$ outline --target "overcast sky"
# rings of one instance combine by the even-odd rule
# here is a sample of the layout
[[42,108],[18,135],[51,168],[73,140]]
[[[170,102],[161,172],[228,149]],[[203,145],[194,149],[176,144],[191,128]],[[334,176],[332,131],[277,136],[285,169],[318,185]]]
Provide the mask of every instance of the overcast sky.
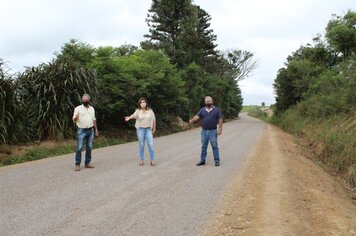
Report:
[[[120,46],[126,43],[139,46],[140,41],[144,40],[143,35],[149,32],[145,19],[152,0],[0,0],[0,57],[6,61],[9,68],[14,72],[23,70],[25,66],[36,66],[42,62],[48,62],[61,47],[71,39],[76,39],[94,46]],[[218,50],[235,49],[240,49],[252,52],[258,62],[258,68],[245,80],[239,83],[244,100],[244,105],[256,104],[260,105],[262,101],[269,105],[275,103],[275,98],[272,85],[278,70],[285,65],[286,57],[301,46],[312,42],[312,38],[319,33],[324,34],[327,22],[332,18],[332,14],[343,16],[350,9],[355,11],[355,0],[201,0],[193,0],[195,4],[200,6],[212,16],[211,27],[217,36]]]

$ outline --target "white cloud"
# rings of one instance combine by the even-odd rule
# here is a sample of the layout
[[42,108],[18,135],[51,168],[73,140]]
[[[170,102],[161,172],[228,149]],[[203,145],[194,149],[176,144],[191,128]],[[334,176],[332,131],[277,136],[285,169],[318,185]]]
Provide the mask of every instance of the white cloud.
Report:
[[264,101],[266,105],[270,105],[273,104],[274,96],[272,86],[267,84],[264,84],[254,80],[244,80],[240,82],[239,83],[244,101],[243,100],[244,105],[260,105]]

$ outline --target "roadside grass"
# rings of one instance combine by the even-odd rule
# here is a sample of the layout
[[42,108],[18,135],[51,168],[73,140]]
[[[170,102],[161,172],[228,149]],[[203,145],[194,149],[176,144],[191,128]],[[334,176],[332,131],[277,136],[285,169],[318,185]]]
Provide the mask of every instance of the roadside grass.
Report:
[[243,106],[242,112],[247,112],[248,115],[252,117],[267,121],[269,121],[269,117],[266,111],[266,109],[265,107],[254,105],[256,106]]
[[23,154],[15,154],[7,156],[2,158],[0,165],[0,166],[16,164],[40,159],[47,157],[62,155],[70,153],[72,153],[75,147],[75,145],[57,145],[59,146],[49,148],[41,147],[34,147],[32,148],[28,151]]
[[301,143],[305,146],[305,149],[310,151],[312,158],[323,166],[327,171],[336,176],[340,177],[353,187],[356,187],[356,119],[354,115],[346,114],[337,114],[324,118],[312,118],[303,116],[295,110],[291,109],[279,117],[273,116],[270,122],[295,135],[300,138]]
[[241,112],[247,112],[247,113],[252,110],[253,110],[257,107],[259,106],[253,105],[246,105],[248,106],[243,106]]

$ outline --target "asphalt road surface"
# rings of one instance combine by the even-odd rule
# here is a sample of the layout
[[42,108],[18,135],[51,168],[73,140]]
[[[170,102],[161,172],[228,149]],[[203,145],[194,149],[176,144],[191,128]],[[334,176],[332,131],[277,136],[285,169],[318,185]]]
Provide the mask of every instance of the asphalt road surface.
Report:
[[215,168],[210,144],[208,150],[207,165],[199,167],[195,165],[200,160],[200,128],[154,139],[157,166],[153,167],[149,165],[148,150],[145,150],[146,161],[144,166],[138,166],[138,143],[136,142],[93,150],[92,159],[95,169],[83,169],[79,172],[74,172],[74,154],[66,155],[0,168],[0,235],[147,235],[195,235],[202,230],[220,200],[229,181],[239,168],[246,155],[255,142],[266,124],[241,113],[240,119],[225,123],[223,129],[223,133],[219,138],[221,166]]

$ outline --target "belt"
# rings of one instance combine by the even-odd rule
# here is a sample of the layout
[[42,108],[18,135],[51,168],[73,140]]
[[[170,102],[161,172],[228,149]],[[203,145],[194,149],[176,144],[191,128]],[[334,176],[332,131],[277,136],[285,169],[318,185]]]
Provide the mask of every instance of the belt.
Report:
[[80,129],[89,130],[93,128],[94,127],[89,127],[91,128],[82,128]]
[[211,129],[207,129],[203,128],[201,129],[211,131],[212,130],[216,130],[218,128]]

